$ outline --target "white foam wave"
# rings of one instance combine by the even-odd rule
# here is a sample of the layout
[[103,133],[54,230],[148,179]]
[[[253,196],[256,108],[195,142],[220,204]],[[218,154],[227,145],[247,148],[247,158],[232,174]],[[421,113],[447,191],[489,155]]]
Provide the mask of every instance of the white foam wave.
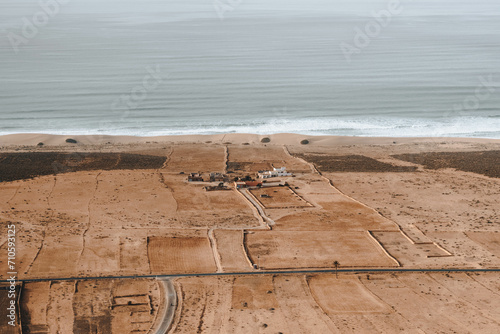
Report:
[[242,121],[238,123],[222,122],[201,122],[195,124],[191,122],[177,122],[173,124],[165,122],[166,126],[162,127],[162,122],[157,120],[153,122],[146,119],[141,122],[119,123],[106,122],[93,125],[88,123],[80,128],[68,127],[63,124],[59,127],[40,130],[21,128],[0,129],[0,134],[25,133],[38,133],[88,135],[123,135],[148,136],[231,133],[249,133],[262,134],[293,133],[309,135],[371,136],[376,137],[475,137],[500,139],[500,118],[482,117],[466,117],[445,119],[403,118],[358,118],[356,119],[313,117],[311,118],[283,119],[277,118],[265,120]]

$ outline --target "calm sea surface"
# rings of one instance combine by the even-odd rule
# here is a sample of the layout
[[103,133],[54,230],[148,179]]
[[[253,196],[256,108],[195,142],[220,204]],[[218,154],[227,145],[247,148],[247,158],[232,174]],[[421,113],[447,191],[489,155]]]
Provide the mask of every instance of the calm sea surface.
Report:
[[305,0],[232,1],[192,0],[156,1],[74,0],[44,9],[38,1],[0,1],[0,134],[28,132],[79,134],[125,134],[129,135],[204,134],[233,132],[256,133],[292,133],[372,136],[454,136],[500,138],[500,3],[496,1],[402,1],[391,16],[378,23],[371,14],[389,10],[389,1]]

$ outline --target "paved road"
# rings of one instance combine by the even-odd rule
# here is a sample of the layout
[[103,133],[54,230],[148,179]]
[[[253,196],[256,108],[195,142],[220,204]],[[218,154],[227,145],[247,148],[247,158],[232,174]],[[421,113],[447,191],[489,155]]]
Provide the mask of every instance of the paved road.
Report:
[[165,312],[161,315],[157,315],[162,318],[161,324],[155,334],[166,334],[170,328],[173,322],[174,317],[177,304],[177,295],[173,284],[171,279],[165,278],[158,279],[163,285],[165,292]]
[[[232,276],[239,275],[239,276],[287,274],[310,274],[335,273],[336,269],[326,269],[324,270],[291,270],[287,271],[283,270],[269,271],[259,271],[245,272],[203,273],[181,274],[147,275],[125,276],[106,276],[84,277],[63,277],[51,278],[17,279],[18,282],[32,282],[53,281],[92,280],[115,279],[137,279],[148,278],[163,279],[189,277],[218,276]],[[500,268],[483,269],[463,268],[421,269],[416,268],[412,269],[406,268],[378,268],[373,269],[363,268],[351,268],[347,269],[338,269],[338,273],[416,273],[439,272],[460,272],[464,273],[473,272],[496,272],[500,273]],[[6,280],[0,280],[0,283],[9,282]]]

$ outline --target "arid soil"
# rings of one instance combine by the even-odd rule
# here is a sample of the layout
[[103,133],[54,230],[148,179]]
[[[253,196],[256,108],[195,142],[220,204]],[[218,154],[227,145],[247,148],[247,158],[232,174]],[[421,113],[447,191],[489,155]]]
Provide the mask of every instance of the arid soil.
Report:
[[[13,329],[0,320],[0,333],[57,333],[157,333],[170,310],[174,313],[169,333],[495,333],[500,326],[500,276],[496,273],[421,273],[335,274],[335,260],[344,268],[464,268],[477,269],[500,268],[500,178],[495,174],[500,146],[497,142],[442,140],[376,140],[372,143],[346,139],[308,138],[311,144],[301,145],[302,136],[270,136],[270,142],[264,144],[254,135],[223,135],[203,138],[115,144],[86,144],[83,137],[78,145],[57,144],[58,138],[42,139],[57,146],[4,146],[0,148],[0,278],[7,279],[7,225],[16,225],[16,268],[19,279],[43,279],[18,285],[20,323]],[[289,185],[239,191],[204,191],[207,182],[187,182],[187,174],[198,171],[207,179],[210,172],[229,173],[230,177],[251,175],[273,167],[287,167],[294,177],[278,178]],[[224,273],[228,276],[176,278],[173,296],[154,278],[86,279],[90,277],[190,274]],[[332,269],[331,274],[274,274],[243,276],[237,273],[295,269]],[[0,307],[6,305],[5,289],[0,288]]]
[[71,153],[49,152],[32,152],[28,153],[0,153],[0,182],[11,181],[26,179],[38,176],[64,173],[80,171],[101,170],[120,169],[124,170],[129,169],[156,169],[161,167],[165,160],[163,157],[132,154],[114,153],[91,153],[75,152]]
[[157,282],[153,280],[103,280],[97,281],[90,280],[86,281],[43,282],[26,283],[23,288],[21,302],[21,312],[23,333],[145,333],[149,332],[157,313],[162,297],[159,292]]
[[312,207],[312,205],[306,201],[287,186],[282,187],[278,186],[278,187],[263,188],[250,190],[251,192],[262,205],[267,209],[272,208],[286,208],[288,209],[293,208]]
[[306,160],[314,164],[317,168],[323,172],[410,172],[415,171],[418,167],[408,166],[397,166],[379,161],[375,159],[361,155],[353,155],[339,156],[324,154],[317,154],[311,153],[309,154],[298,154],[295,156]]
[[438,273],[434,274],[380,274],[360,275],[328,274],[307,276],[301,275],[271,275],[252,277],[194,278],[179,279],[176,283],[182,300],[171,333],[364,333],[495,333],[498,329],[500,316],[499,279],[497,273],[467,274]]
[[483,151],[481,152],[447,152],[431,153],[409,154],[394,155],[393,157],[406,161],[418,164],[423,165],[427,168],[431,169],[454,168],[461,171],[477,173],[496,178],[500,178],[500,151]]

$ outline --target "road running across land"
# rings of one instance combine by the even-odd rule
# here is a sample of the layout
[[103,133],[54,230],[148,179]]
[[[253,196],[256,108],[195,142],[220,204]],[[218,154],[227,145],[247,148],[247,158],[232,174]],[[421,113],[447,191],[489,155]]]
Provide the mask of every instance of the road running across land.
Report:
[[[36,278],[28,279],[17,279],[16,282],[34,282],[57,281],[74,281],[93,280],[116,279],[159,279],[172,278],[195,277],[231,276],[273,275],[294,274],[301,274],[344,273],[352,273],[356,274],[367,273],[425,273],[432,272],[461,273],[477,273],[496,272],[500,273],[500,268],[486,268],[482,269],[470,268],[435,268],[431,269],[427,268],[422,269],[414,268],[351,268],[345,269],[305,270],[285,270],[263,271],[241,272],[226,272],[178,274],[144,275],[114,276],[77,277]],[[5,280],[0,280],[0,283],[6,283],[11,281]]]

